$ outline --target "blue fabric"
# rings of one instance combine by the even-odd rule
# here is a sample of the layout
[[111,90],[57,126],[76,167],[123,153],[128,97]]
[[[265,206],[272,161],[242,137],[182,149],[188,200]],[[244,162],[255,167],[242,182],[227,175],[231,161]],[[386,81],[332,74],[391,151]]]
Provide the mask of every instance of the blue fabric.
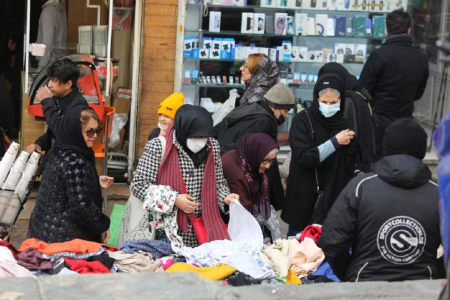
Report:
[[322,162],[333,153],[336,151],[336,148],[332,140],[335,139],[337,144],[337,140],[336,137],[333,137],[333,138],[318,146],[318,147],[320,162]]
[[434,145],[440,156],[440,161],[437,170],[439,181],[440,203],[441,225],[442,242],[444,249],[444,257],[446,265],[448,265],[450,260],[450,112],[442,121],[434,134],[433,139]]
[[132,240],[123,242],[123,243],[120,249],[121,250],[126,253],[131,254],[139,250],[150,253],[155,259],[170,255],[174,253],[171,247],[171,244],[163,241],[155,240],[141,239],[139,240]]
[[288,227],[287,238],[289,238],[289,236],[295,236],[303,230],[301,230],[291,226]]
[[314,273],[310,274],[316,276],[324,276],[336,282],[340,282],[339,278],[335,275],[328,262],[323,262],[317,269]]

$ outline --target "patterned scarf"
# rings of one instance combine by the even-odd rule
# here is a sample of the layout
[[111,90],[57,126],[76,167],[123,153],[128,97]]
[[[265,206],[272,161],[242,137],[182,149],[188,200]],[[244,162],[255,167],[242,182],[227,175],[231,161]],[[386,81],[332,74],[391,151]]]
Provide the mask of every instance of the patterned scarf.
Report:
[[[202,203],[202,215],[207,232],[208,242],[216,240],[230,239],[226,226],[221,218],[217,201],[217,189],[216,182],[215,163],[212,142],[208,140],[210,148],[207,155],[203,179],[201,195]],[[173,127],[170,127],[166,136],[167,140],[166,153],[161,163],[158,173],[157,185],[167,185],[181,194],[187,194],[186,186],[183,179],[179,163],[177,149],[173,143]],[[188,232],[189,228],[186,213],[178,208],[177,219],[178,225],[181,231]]]
[[264,56],[259,64],[256,68],[247,84],[242,97],[239,102],[241,106],[242,105],[256,103],[264,101],[264,96],[268,91],[271,88],[278,82],[278,76],[279,74],[278,65],[269,58],[268,56],[264,55]]

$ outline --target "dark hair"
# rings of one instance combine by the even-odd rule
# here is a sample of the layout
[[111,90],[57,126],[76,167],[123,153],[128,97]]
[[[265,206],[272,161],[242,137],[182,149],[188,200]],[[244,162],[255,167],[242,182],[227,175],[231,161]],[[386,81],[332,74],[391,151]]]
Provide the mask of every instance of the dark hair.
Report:
[[47,72],[47,76],[58,80],[63,83],[67,83],[72,80],[72,87],[76,86],[79,78],[80,74],[79,68],[77,64],[71,60],[67,58],[63,58],[52,63],[49,68]]
[[399,9],[393,11],[387,15],[386,21],[386,25],[388,34],[402,34],[407,33],[409,28],[411,28],[411,18],[407,12],[406,13],[403,9]]

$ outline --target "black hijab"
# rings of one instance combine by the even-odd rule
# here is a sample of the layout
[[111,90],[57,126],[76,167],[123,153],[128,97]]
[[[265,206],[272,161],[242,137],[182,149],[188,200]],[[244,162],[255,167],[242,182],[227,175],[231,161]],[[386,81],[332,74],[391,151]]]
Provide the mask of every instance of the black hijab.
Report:
[[[344,118],[345,100],[344,84],[340,77],[334,74],[325,74],[320,76],[314,88],[313,103],[308,112],[311,112],[315,138],[313,147],[316,147],[327,141],[341,131],[347,129],[347,124]],[[356,154],[355,143],[352,141],[349,145],[341,147],[323,161],[317,168],[320,188],[323,193],[320,202],[315,210],[310,221],[312,223],[323,224],[329,210],[333,206],[334,202],[342,190],[348,183],[353,176]],[[319,110],[318,92],[326,88],[332,88],[339,91],[341,100],[340,105],[340,110],[333,116],[329,118],[325,118]]]
[[324,74],[337,74],[342,80],[345,87],[345,90],[352,90],[356,91],[361,89],[362,85],[359,80],[358,81],[356,77],[349,73],[347,69],[338,63],[332,62],[325,64],[319,71],[318,75],[320,76]]
[[279,147],[272,137],[264,133],[255,133],[244,136],[236,148],[236,159],[237,163],[245,173],[251,191],[252,203],[255,205],[250,208],[253,215],[257,217],[259,212],[267,220],[270,216],[270,204],[268,184],[268,179],[266,173],[260,174],[259,171],[260,166],[266,155],[273,150]]
[[191,105],[183,105],[177,111],[174,122],[176,138],[178,142],[183,148],[193,161],[196,168],[205,161],[207,154],[207,146],[195,154],[187,147],[187,139],[195,137],[207,137],[205,138],[213,137],[213,121],[210,113],[203,107]]
[[54,149],[69,150],[75,151],[80,154],[87,159],[95,170],[95,155],[93,150],[87,146],[82,133],[82,127],[80,119],[81,113],[85,108],[81,106],[73,108],[70,114],[66,114],[63,119],[64,121],[64,128],[56,140],[53,146]]
[[[343,128],[345,123],[344,119],[345,99],[345,94],[344,85],[341,79],[338,75],[332,74],[324,74],[319,77],[315,85],[313,92],[313,101],[310,110],[316,122],[322,125],[322,127],[333,134],[334,134],[344,129]],[[334,116],[327,118],[320,112],[319,106],[318,95],[320,91],[327,88],[332,88],[338,90],[340,94],[340,109]],[[317,141],[319,145],[324,142],[330,138],[329,134],[322,137],[322,132],[318,132],[318,137]]]

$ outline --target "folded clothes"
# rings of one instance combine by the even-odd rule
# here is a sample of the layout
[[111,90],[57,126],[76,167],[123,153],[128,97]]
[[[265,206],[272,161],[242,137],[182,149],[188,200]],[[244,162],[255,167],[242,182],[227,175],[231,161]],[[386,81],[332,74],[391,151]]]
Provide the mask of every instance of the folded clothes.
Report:
[[107,248],[112,251],[116,250],[116,248],[107,245],[80,239],[75,239],[70,241],[59,243],[46,243],[34,238],[25,240],[22,244],[21,247],[18,251],[21,252],[27,248],[31,247],[36,249],[43,254],[50,255],[63,252],[82,253],[90,253],[99,251],[102,246]]
[[164,241],[143,239],[138,240],[134,240],[124,241],[120,249],[122,251],[126,253],[133,253],[139,250],[147,252],[151,254],[155,259],[170,255],[176,253],[171,249],[171,244]]
[[107,268],[108,268],[110,271],[115,261],[114,259],[110,257],[107,253],[102,253],[102,254],[90,257],[85,261],[97,261],[101,263]]
[[85,260],[76,260],[65,258],[64,260],[66,264],[70,267],[70,270],[74,271],[81,274],[88,274],[107,273],[112,273],[110,270],[101,263],[97,261],[93,262],[89,262]]
[[30,271],[23,267],[15,263],[7,262],[0,262],[0,277],[28,277],[35,278],[37,277],[30,272]]
[[114,265],[121,271],[127,273],[144,273],[148,272],[152,273],[157,271],[161,266],[160,260],[154,260],[151,255],[144,253],[137,252],[129,254],[122,251],[118,251],[116,252],[109,252],[108,255],[115,260]]
[[222,264],[218,266],[210,267],[195,267],[189,264],[185,263],[175,263],[164,272],[194,272],[198,274],[202,277],[206,279],[213,280],[220,280],[228,277],[237,271],[237,269],[226,265]]
[[18,264],[28,269],[43,270],[48,270],[53,269],[53,262],[42,258],[42,254],[37,250],[31,247],[26,249],[22,252],[18,254]]

